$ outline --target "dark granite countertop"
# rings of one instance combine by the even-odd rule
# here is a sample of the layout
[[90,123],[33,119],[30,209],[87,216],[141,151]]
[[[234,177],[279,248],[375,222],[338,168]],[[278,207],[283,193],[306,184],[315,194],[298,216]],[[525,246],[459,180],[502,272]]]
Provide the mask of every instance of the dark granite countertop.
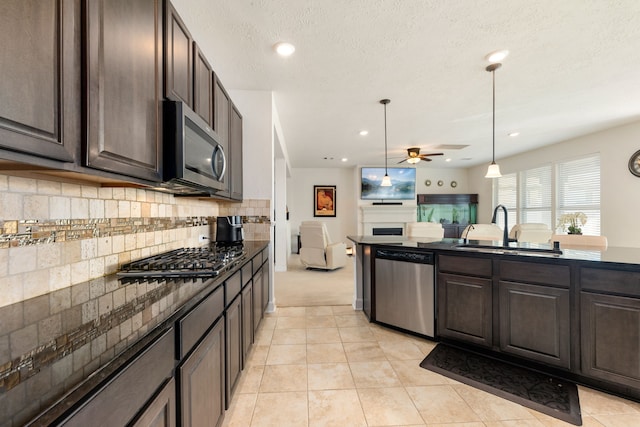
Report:
[[115,274],[105,276],[5,307],[0,307],[0,343],[5,339],[12,345],[0,354],[0,399],[14,410],[30,414],[25,421],[57,401],[53,413],[60,413],[115,371],[143,346],[173,326],[174,321],[186,313],[225,281],[229,277],[268,246],[269,241],[244,241],[246,256],[230,266],[228,270],[213,279],[177,280],[126,283],[119,280]]
[[[527,253],[525,249],[552,249],[552,244],[521,243],[511,242],[508,247],[515,250],[497,254],[485,253],[489,255],[495,255],[511,257],[517,257],[538,258],[603,263],[634,265],[640,267],[640,248],[616,247],[609,247],[605,249],[570,247],[561,247],[562,254],[544,255],[534,252]],[[466,243],[461,239],[445,238],[441,239],[423,238],[411,238],[403,236],[347,236],[347,238],[357,244],[398,247],[439,251],[453,251],[459,253],[483,253],[481,252],[472,252],[460,247]],[[500,241],[486,241],[468,240],[468,245],[476,245],[489,246],[499,250],[503,248]],[[524,249],[518,252],[517,249]]]

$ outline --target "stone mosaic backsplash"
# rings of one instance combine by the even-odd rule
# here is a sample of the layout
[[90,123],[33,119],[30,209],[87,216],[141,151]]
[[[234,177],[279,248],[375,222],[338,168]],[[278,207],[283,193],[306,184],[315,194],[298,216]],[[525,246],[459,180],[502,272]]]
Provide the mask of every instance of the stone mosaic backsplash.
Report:
[[196,217],[192,218],[120,218],[45,220],[26,220],[0,221],[0,249],[12,247],[94,238],[174,229],[206,225],[215,222],[215,217]]

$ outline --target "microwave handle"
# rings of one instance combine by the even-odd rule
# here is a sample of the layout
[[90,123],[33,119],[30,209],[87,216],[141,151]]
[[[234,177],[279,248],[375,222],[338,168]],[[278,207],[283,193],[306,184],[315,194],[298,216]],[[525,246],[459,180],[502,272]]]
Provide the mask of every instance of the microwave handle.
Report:
[[[226,168],[227,164],[226,161],[226,157],[223,150],[221,145],[217,144],[213,151],[212,158],[213,159],[212,164],[212,170],[218,181],[222,181],[226,172]],[[220,171],[216,170],[218,155],[222,156],[222,170]]]

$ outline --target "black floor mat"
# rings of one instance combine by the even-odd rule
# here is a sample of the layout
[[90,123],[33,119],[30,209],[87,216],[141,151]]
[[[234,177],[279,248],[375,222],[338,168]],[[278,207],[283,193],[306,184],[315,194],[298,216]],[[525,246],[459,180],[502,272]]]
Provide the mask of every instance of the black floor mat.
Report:
[[427,369],[530,408],[575,425],[582,425],[578,394],[576,385],[570,382],[558,379],[542,373],[517,366],[448,345],[439,343],[421,363],[421,367]]

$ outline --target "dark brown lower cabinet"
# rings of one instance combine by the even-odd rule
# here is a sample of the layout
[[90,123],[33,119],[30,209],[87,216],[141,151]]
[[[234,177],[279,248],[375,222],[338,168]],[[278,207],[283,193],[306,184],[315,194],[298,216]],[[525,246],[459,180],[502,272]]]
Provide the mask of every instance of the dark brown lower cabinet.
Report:
[[225,317],[226,327],[226,388],[225,386],[227,407],[230,403],[232,394],[235,391],[242,368],[243,343],[242,338],[242,299],[241,295],[237,295],[227,308]]
[[255,273],[253,277],[254,288],[253,289],[253,316],[254,332],[256,331],[262,319],[263,315],[263,287],[262,285],[263,269],[261,266]]
[[504,281],[499,281],[500,348],[501,351],[559,367],[570,368],[570,299],[569,290],[565,289]]
[[92,425],[118,426],[127,425],[133,420],[137,418],[142,408],[147,408],[148,403],[157,398],[157,393],[159,389],[171,375],[174,364],[175,330],[172,328],[164,332],[138,354],[133,357],[127,364],[103,385],[93,391],[86,401],[81,403],[79,407],[55,421],[53,425],[75,426],[82,427]]
[[219,426],[223,422],[225,407],[225,320],[221,317],[179,368],[178,373],[180,404],[180,418],[182,426]]
[[155,397],[143,411],[132,425],[132,427],[171,427],[176,426],[176,385],[174,379],[172,378],[168,380]]
[[458,339],[485,347],[491,347],[492,343],[492,280],[487,278],[471,277],[459,275],[439,273],[438,278],[438,334],[443,337],[448,337]]
[[585,292],[580,292],[581,308],[581,351],[582,373],[586,376],[640,389],[640,302],[639,298],[634,298]]
[[249,279],[249,281],[242,290],[242,325],[243,347],[243,367],[246,366],[247,355],[254,341],[253,318],[253,281]]
[[266,311],[269,301],[269,293],[270,267],[269,258],[265,256],[265,261],[262,268],[262,282],[261,280],[262,288],[262,312]]

